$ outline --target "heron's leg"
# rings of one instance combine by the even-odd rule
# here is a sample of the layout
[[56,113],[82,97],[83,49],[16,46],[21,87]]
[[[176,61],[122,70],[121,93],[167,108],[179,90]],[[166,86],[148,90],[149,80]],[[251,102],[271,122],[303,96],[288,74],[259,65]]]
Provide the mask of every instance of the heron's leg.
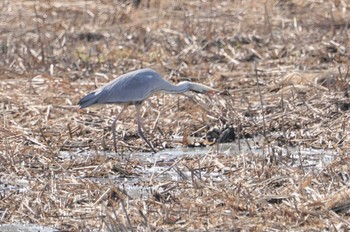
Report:
[[116,111],[116,116],[112,124],[112,129],[113,139],[115,152],[117,153],[116,135],[115,126],[116,128],[116,122],[123,111],[125,110],[126,106],[123,106],[122,110],[119,113],[117,109]]
[[137,113],[138,127],[138,132],[139,136],[141,136],[146,142],[150,147],[155,154],[156,152],[156,151],[153,146],[144,135],[142,131],[142,126],[143,128],[140,115],[140,111],[141,105],[139,104],[137,104],[135,105]]

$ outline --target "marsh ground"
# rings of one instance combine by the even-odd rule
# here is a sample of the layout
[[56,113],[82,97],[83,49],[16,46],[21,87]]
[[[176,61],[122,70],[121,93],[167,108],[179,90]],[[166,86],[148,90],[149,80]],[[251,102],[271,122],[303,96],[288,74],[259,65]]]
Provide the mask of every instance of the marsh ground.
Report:
[[[0,2],[0,107],[1,111],[0,168],[0,223],[19,222],[53,226],[61,230],[183,230],[251,230],[255,231],[276,230],[339,230],[349,228],[349,135],[349,67],[349,3],[345,1],[300,1],[296,0],[256,2],[258,1],[142,1],[138,9],[133,9],[129,1],[59,1],[15,1]],[[230,126],[235,127],[237,138],[244,139],[262,137],[256,144],[265,153],[245,152],[223,153],[214,151],[196,156],[185,156],[166,164],[171,171],[176,171],[179,179],[164,182],[161,178],[143,179],[143,175],[150,167],[165,165],[105,155],[113,149],[110,128],[115,112],[115,105],[89,110],[79,110],[76,104],[83,95],[119,75],[143,67],[150,67],[163,74],[166,79],[175,83],[184,80],[196,81],[226,91],[216,96],[188,95],[159,95],[151,97],[143,106],[143,117],[146,131],[157,148],[178,146],[172,137],[203,137],[210,127],[224,128]],[[126,155],[134,151],[148,151],[143,141],[138,138],[134,107],[130,107],[118,123],[119,145]],[[309,165],[309,157],[297,152],[288,152],[289,146],[295,150],[309,148],[335,151],[338,155],[329,162],[317,166]],[[134,198],[123,187],[128,179],[140,177],[135,186],[155,189],[150,195]],[[89,152],[88,156],[76,157],[62,154]]]

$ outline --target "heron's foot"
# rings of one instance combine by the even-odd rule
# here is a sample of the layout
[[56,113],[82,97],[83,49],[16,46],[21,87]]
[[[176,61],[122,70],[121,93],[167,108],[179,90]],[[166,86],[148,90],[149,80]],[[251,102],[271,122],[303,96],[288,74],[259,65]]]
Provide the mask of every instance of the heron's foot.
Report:
[[141,138],[143,138],[143,139],[148,145],[151,149],[152,149],[153,153],[157,153],[157,152],[150,141],[145,137],[141,129],[139,129],[138,133]]
[[153,146],[153,144],[152,143],[147,140],[149,139],[145,139],[147,138],[143,136],[143,133],[141,136],[151,149],[153,152],[153,153],[157,153],[157,152]]
[[117,154],[117,146],[115,142],[114,143],[114,150]]
[[154,149],[153,145],[151,148],[154,154],[158,152]]

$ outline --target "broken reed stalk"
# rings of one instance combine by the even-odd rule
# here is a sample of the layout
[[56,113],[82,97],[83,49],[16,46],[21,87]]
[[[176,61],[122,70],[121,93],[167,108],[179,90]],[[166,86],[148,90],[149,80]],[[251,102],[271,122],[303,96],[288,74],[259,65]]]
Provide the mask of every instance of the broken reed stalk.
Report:
[[[284,104],[284,102],[283,91],[281,91],[281,106],[282,110],[281,125],[282,131],[285,141],[287,141],[287,137],[285,123],[285,117],[286,113],[285,113],[287,109],[285,109]],[[286,147],[285,145],[286,151],[286,156],[289,157],[289,146],[288,143]]]
[[[254,62],[254,69],[256,81],[257,89],[258,89],[259,97],[261,106],[261,110],[263,125],[262,123],[263,129],[263,135],[266,142],[269,147],[269,141],[266,132],[265,114],[264,109],[264,105],[262,93],[260,87],[258,76],[259,76],[258,73],[256,62]],[[263,154],[264,156],[264,148],[262,148]]]
[[142,211],[142,210],[139,209],[138,211],[141,216],[143,220],[143,222],[142,222],[146,228],[147,228],[149,232],[152,232],[152,228],[149,224],[147,218]]
[[265,27],[268,31],[271,39],[272,39],[273,42],[274,40],[274,38],[272,30],[272,26],[270,21],[270,17],[267,4],[265,1],[264,6],[264,15]]
[[[34,10],[36,18],[36,28],[38,35],[38,41],[40,45],[41,51],[42,61],[41,59],[42,64],[46,65],[45,52],[43,37],[43,32],[42,34],[41,29],[39,23],[41,21],[41,17],[40,19],[37,9],[38,5],[35,4],[33,7],[34,7]],[[45,24],[45,20],[43,16],[42,18],[44,26]]]
[[129,227],[128,231],[134,231],[133,227],[131,223],[131,221],[129,217],[129,215],[126,210],[125,206],[124,199],[122,199],[121,198],[120,203],[122,207],[122,209],[127,219],[127,220]]

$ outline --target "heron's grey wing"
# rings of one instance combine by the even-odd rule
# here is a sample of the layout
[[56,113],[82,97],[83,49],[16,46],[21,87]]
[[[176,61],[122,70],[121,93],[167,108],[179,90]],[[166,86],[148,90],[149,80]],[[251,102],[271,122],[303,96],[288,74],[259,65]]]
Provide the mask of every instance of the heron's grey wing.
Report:
[[147,98],[153,93],[158,90],[158,86],[162,84],[164,81],[159,74],[152,70],[148,69],[142,69],[125,75],[111,83],[107,85],[104,89],[100,91],[101,96],[99,100],[100,103],[129,103],[131,104],[141,102]]
[[80,100],[79,104],[81,108],[84,108],[94,104],[136,104],[141,102],[147,98],[153,93],[158,91],[171,84],[163,79],[158,73],[151,69],[143,69],[134,71],[123,75],[116,79],[110,82],[93,92],[87,95],[82,99]]
[[151,69],[143,69],[135,71],[123,75],[116,79],[108,83],[97,90],[89,94],[83,98],[80,102],[81,108],[83,108],[93,104],[131,104],[135,104],[141,102],[151,95],[154,92],[158,90],[158,87],[163,85],[164,83],[167,84],[158,73]]

